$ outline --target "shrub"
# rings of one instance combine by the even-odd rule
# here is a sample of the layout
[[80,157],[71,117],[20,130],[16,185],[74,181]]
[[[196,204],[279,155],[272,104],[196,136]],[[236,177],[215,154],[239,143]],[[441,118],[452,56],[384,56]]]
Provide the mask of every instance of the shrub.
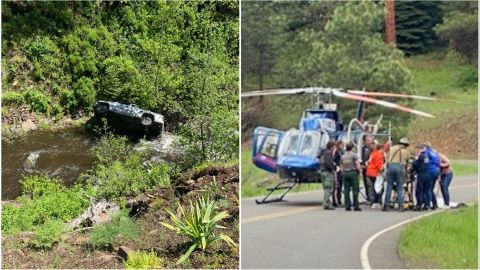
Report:
[[221,240],[225,241],[229,245],[236,245],[234,241],[228,236],[223,234],[216,236],[214,230],[218,228],[225,228],[217,224],[219,221],[228,217],[228,213],[224,211],[217,214],[216,209],[215,201],[211,201],[207,198],[201,197],[193,204],[190,199],[190,212],[186,213],[183,207],[179,204],[181,215],[177,216],[168,210],[167,211],[173,224],[171,225],[167,223],[161,222],[162,225],[178,233],[189,237],[193,242],[185,254],[180,257],[176,264],[179,264],[187,260],[193,251],[198,248],[204,250],[212,243]]
[[43,58],[48,55],[54,55],[58,53],[58,48],[55,42],[51,40],[48,36],[35,36],[35,37],[26,41],[24,46],[26,54],[29,59],[39,60]]
[[51,99],[47,96],[41,92],[37,90],[30,90],[25,93],[25,99],[27,102],[31,107],[33,111],[37,112],[41,112],[45,113],[49,111],[50,107]]
[[472,89],[477,88],[478,75],[478,71],[476,67],[474,66],[467,66],[457,72],[458,73],[455,80],[455,84],[459,87],[466,89]]
[[136,195],[141,192],[157,188],[164,188],[170,186],[170,168],[168,164],[164,163],[157,163],[145,162],[145,152],[137,152],[131,153],[131,148],[126,137],[115,136],[108,131],[100,140],[96,147],[94,148],[93,153],[97,161],[94,169],[85,175],[96,188],[95,193],[96,197],[109,198],[113,198],[128,195]]
[[84,110],[89,111],[93,110],[92,109],[92,105],[93,105],[95,101],[96,93],[94,87],[94,82],[89,78],[85,77],[81,77],[75,84],[73,88],[76,100],[77,101],[79,105],[83,106]]
[[66,109],[71,110],[75,108],[78,104],[78,102],[75,96],[75,94],[74,92],[67,89],[63,89],[60,93],[60,102]]
[[139,73],[135,66],[135,63],[128,57],[117,56],[106,59],[104,63],[105,67],[105,74],[101,77],[100,86],[101,84],[100,91],[102,97],[132,102],[136,100],[130,100],[129,95],[136,90]]
[[118,214],[113,216],[111,223],[95,226],[90,237],[90,244],[95,248],[106,248],[111,247],[116,239],[123,238],[130,239],[132,240],[136,238],[141,234],[136,224],[132,219],[128,217],[128,213],[125,211],[123,211]]
[[130,269],[156,269],[164,267],[166,261],[162,258],[157,257],[155,253],[152,251],[150,252],[142,251],[140,252],[133,252],[133,253],[129,255],[128,259],[124,264],[125,268]]
[[44,175],[40,176],[27,176],[22,180],[23,190],[23,195],[16,200],[22,205],[17,208],[7,205],[3,207],[2,216],[2,232],[9,232],[28,231],[42,225],[49,220],[54,219],[58,219],[67,222],[76,217],[84,211],[89,204],[88,198],[85,194],[90,193],[78,184],[70,188],[63,187],[58,179],[51,179],[47,176]]
[[22,194],[31,198],[36,199],[44,195],[61,192],[64,188],[61,184],[59,179],[55,178],[51,179],[46,175],[34,175],[26,177],[20,181],[22,185]]
[[2,95],[2,104],[5,105],[11,105],[9,104],[16,105],[21,105],[24,101],[24,97],[22,93],[17,92],[13,92],[9,91],[11,92],[3,92]]
[[98,143],[93,150],[93,154],[98,164],[103,165],[110,165],[117,161],[124,161],[130,152],[131,148],[128,144],[128,138],[121,136],[116,136],[112,133],[108,132],[103,135]]
[[35,237],[32,242],[32,246],[36,248],[45,249],[51,248],[54,244],[58,242],[61,235],[64,231],[65,226],[63,222],[57,219],[58,220],[47,220],[44,224],[40,226],[35,229]]
[[101,164],[96,167],[91,178],[94,179],[94,185],[96,185],[95,196],[103,198],[114,198],[129,195],[133,196],[145,191],[151,190],[158,187],[167,187],[170,185],[169,170],[169,166],[166,164],[144,164],[142,155],[138,153],[135,153],[126,155],[126,159],[124,162],[117,160],[110,164],[105,165]]

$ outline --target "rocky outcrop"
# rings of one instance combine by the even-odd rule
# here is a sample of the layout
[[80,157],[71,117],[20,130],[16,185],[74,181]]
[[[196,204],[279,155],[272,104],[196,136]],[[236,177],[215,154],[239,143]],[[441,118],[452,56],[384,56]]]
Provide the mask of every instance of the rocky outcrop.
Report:
[[96,224],[100,224],[108,222],[111,220],[111,215],[117,213],[120,209],[118,205],[104,200],[94,203],[92,202],[86,211],[81,215],[69,223],[69,226],[74,229],[81,227],[90,227]]

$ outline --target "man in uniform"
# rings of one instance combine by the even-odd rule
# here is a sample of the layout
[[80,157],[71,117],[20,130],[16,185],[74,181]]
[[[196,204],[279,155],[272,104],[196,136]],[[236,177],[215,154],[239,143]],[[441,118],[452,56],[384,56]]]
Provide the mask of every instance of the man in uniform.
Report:
[[419,143],[416,147],[416,157],[412,165],[412,169],[413,169],[417,176],[416,185],[416,197],[417,203],[414,209],[415,211],[426,210],[427,200],[426,196],[427,185],[430,180],[430,176],[428,166],[428,162],[429,162],[427,153],[424,150],[424,145]]
[[361,156],[361,164],[362,168],[363,182],[365,189],[365,193],[367,201],[367,205],[372,203],[373,199],[368,191],[369,178],[368,180],[367,178],[366,172],[367,170],[367,162],[370,158],[371,153],[373,149],[374,143],[373,136],[369,135],[368,135],[364,137],[364,144],[362,148],[360,158]]
[[325,210],[335,210],[335,207],[330,205],[330,198],[333,194],[333,187],[334,175],[333,175],[335,168],[333,157],[333,152],[332,152],[335,142],[333,141],[329,141],[326,146],[326,149],[321,152],[320,159],[320,168],[323,184],[323,189],[324,195],[323,206]]
[[390,203],[391,195],[394,182],[396,184],[397,194],[398,195],[397,200],[399,207],[399,211],[402,212],[404,211],[403,204],[403,189],[404,179],[406,176],[406,169],[410,155],[407,149],[409,142],[407,138],[402,138],[397,145],[391,147],[388,161],[386,177],[387,181],[386,195],[382,209],[383,211],[387,211],[387,208]]
[[343,176],[344,192],[345,203],[346,211],[351,211],[350,195],[350,191],[352,188],[353,195],[353,199],[354,211],[362,211],[359,207],[358,199],[359,191],[359,174],[361,174],[362,170],[357,154],[352,151],[353,145],[350,141],[346,146],[346,152],[342,156],[340,162],[342,172]]

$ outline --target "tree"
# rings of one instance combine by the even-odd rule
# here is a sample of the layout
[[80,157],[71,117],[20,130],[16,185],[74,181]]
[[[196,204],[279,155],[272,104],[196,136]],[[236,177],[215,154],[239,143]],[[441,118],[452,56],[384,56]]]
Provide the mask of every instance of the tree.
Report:
[[476,0],[469,2],[459,2],[443,3],[442,7],[445,13],[443,23],[437,25],[434,29],[441,38],[449,42],[449,48],[465,57],[471,64],[477,64],[478,54],[478,8]]
[[442,14],[439,2],[427,1],[395,1],[395,11],[396,31],[397,47],[409,55],[417,54],[426,52],[438,43],[437,36],[432,28],[442,20]]
[[[331,18],[326,24],[322,32],[299,35],[298,42],[286,44],[285,48],[280,55],[274,68],[276,74],[284,74],[277,76],[275,82],[278,87],[296,87],[315,86],[378,90],[393,92],[400,91],[405,93],[410,81],[410,75],[403,63],[403,53],[394,47],[386,44],[383,39],[382,30],[385,13],[382,5],[371,2],[366,1],[362,2],[349,2],[336,7]],[[308,98],[288,97],[278,99],[277,106],[271,109],[268,113],[262,112],[276,118],[270,122],[279,123],[281,119],[293,115],[296,122],[300,116],[292,113],[300,107],[304,108],[310,106]],[[367,116],[377,116],[381,113],[389,112],[394,127],[406,126],[409,116],[403,113],[391,114],[389,110],[378,106],[371,106],[367,111]],[[345,118],[354,117],[356,103],[339,101]],[[401,130],[395,130],[396,134],[400,134]],[[288,110],[294,106],[298,107],[296,109]]]
[[245,80],[248,77],[256,81],[252,89],[264,89],[265,85],[265,78],[273,66],[277,52],[280,48],[283,28],[281,26],[282,16],[276,13],[277,4],[270,2],[242,2],[242,56],[242,86],[250,87]]

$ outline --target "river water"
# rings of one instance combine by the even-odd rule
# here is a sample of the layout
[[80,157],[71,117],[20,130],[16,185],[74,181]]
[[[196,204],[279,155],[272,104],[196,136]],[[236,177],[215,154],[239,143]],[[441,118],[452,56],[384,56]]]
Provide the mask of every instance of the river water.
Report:
[[[2,141],[2,200],[6,200],[13,199],[21,195],[21,185],[19,181],[25,175],[45,173],[52,177],[58,177],[68,186],[76,182],[80,174],[92,167],[94,160],[91,153],[97,139],[92,134],[88,133],[81,128],[73,128],[68,130],[56,131],[33,131],[28,133],[24,139],[9,143]],[[176,136],[166,133],[159,138],[155,140],[137,142],[133,144],[133,150],[149,149],[151,154],[150,158],[156,160],[168,160],[170,156],[178,154],[173,146]]]
[[33,131],[27,134],[25,138],[11,143],[2,142],[2,200],[11,199],[21,195],[21,185],[19,181],[23,175],[46,173],[52,177],[60,177],[67,186],[73,184],[81,173],[88,169],[93,164],[93,158],[91,154],[91,150],[95,143],[96,138],[79,128],[66,130],[57,132],[47,131]]

